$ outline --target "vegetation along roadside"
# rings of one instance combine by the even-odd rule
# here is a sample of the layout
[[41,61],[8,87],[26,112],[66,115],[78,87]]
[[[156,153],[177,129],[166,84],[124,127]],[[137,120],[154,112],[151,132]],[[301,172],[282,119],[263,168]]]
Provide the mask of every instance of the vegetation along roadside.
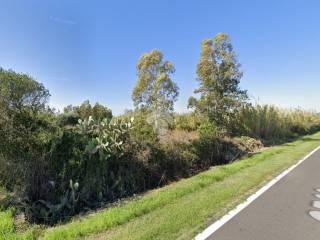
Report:
[[[68,105],[61,113],[48,105],[50,93],[43,85],[28,75],[0,68],[0,236],[4,239],[78,239],[83,237],[109,239],[163,239],[189,238],[204,227],[208,219],[216,218],[240,201],[251,191],[268,179],[291,164],[319,144],[320,114],[299,109],[282,109],[274,106],[253,104],[246,90],[239,88],[243,73],[228,35],[220,32],[213,38],[202,41],[197,71],[198,87],[188,103],[190,111],[186,113],[174,113],[174,104],[179,95],[179,88],[173,79],[175,69],[173,64],[165,59],[162,53],[156,49],[142,55],[137,64],[137,81],[132,93],[134,109],[117,116],[113,115],[111,109],[98,103],[92,105],[88,100],[77,106]],[[270,147],[263,151],[262,147]]]

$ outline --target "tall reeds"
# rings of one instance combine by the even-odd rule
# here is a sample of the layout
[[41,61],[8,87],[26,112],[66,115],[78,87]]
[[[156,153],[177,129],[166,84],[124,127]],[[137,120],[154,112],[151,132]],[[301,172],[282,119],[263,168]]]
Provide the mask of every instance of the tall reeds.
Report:
[[237,118],[236,125],[232,127],[242,134],[261,139],[274,142],[281,140],[286,140],[286,139],[313,132],[320,129],[320,115],[313,112],[309,112],[299,109],[284,109],[271,105],[257,105],[253,106],[247,107],[240,111]]

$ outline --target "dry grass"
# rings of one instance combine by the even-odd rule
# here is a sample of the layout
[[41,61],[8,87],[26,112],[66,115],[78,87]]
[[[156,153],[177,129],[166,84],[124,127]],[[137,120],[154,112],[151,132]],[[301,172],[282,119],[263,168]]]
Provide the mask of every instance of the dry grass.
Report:
[[175,130],[167,132],[165,135],[160,136],[160,144],[166,144],[185,143],[190,143],[195,140],[199,138],[198,133],[195,131],[191,131],[191,132],[183,130]]

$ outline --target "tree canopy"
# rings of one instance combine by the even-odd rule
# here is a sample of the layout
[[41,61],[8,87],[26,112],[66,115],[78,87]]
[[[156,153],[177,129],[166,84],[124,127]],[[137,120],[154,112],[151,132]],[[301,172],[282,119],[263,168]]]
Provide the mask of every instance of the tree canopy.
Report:
[[142,55],[137,64],[137,70],[138,80],[133,90],[132,97],[135,107],[141,110],[146,110],[149,114],[146,120],[153,125],[154,132],[158,134],[163,134],[167,131],[169,123],[171,119],[170,113],[173,111],[174,103],[177,99],[178,95],[178,88],[176,83],[171,78],[171,76],[175,70],[171,62],[163,60],[163,54],[158,50],[153,50],[150,52]]
[[240,70],[240,65],[237,60],[236,54],[234,50],[228,35],[224,33],[219,33],[212,39],[207,39],[202,42],[201,47],[201,52],[199,62],[197,66],[197,73],[199,84],[199,88],[194,92],[200,94],[200,98],[196,100],[193,96],[189,100],[189,107],[195,107],[197,111],[206,114],[211,121],[218,125],[223,125],[230,121],[233,115],[243,104],[247,99],[247,92],[240,89],[239,84],[242,77],[242,73]]
[[89,100],[85,100],[81,105],[77,106],[68,105],[68,106],[64,108],[64,113],[67,114],[73,114],[73,118],[75,119],[75,123],[77,123],[78,119],[85,119],[91,116],[96,120],[100,121],[101,120],[105,118],[111,119],[113,117],[111,109],[97,102],[93,106],[91,105]]
[[2,109],[5,108],[12,111],[21,111],[25,109],[31,110],[33,112],[44,110],[50,96],[49,91],[40,83],[36,81],[31,77],[25,74],[17,73],[11,70],[5,70],[0,67],[0,106]]
[[163,60],[163,54],[158,50],[152,50],[151,52],[143,54],[139,60],[137,64],[137,70],[138,80],[133,90],[132,97],[134,104],[137,108],[145,108],[154,111],[172,111],[174,103],[177,99],[178,95],[178,88],[176,83],[172,81],[171,76],[175,71],[174,67],[171,62]]

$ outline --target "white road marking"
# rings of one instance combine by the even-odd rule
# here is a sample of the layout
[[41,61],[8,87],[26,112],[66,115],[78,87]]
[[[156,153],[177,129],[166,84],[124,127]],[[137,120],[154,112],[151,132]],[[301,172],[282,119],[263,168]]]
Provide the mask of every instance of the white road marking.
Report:
[[320,209],[320,201],[313,201],[313,207]]
[[320,211],[310,211],[309,213],[311,217],[318,221],[320,221]]
[[[307,159],[318,150],[320,149],[320,146],[316,148],[295,164],[284,171],[269,182],[255,193],[252,195],[248,197],[246,201],[238,205],[237,207],[230,211],[224,216],[220,219],[215,222],[208,227],[202,232],[198,234],[195,238],[195,240],[205,240],[220,228],[226,223],[234,217],[265,192],[284,177],[298,166]],[[316,213],[318,211],[311,211],[308,213],[312,216],[311,214],[316,215],[314,216],[319,217],[319,222],[320,220],[320,212]],[[320,195],[319,193],[319,197],[320,199]]]

